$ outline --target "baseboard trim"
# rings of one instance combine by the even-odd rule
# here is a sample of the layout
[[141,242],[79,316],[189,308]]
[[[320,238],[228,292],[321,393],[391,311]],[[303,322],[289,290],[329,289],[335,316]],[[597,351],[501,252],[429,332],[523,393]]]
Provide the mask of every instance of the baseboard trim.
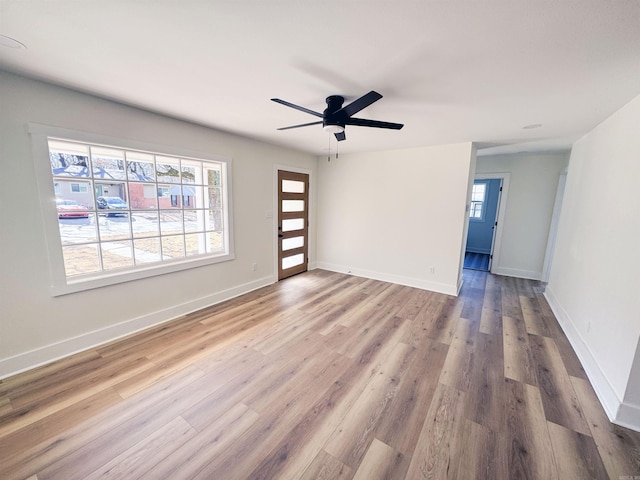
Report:
[[52,362],[95,347],[169,321],[198,310],[250,292],[274,283],[272,276],[267,276],[235,287],[208,295],[200,298],[151,313],[81,335],[0,360],[0,379],[8,377]]
[[635,405],[623,402],[618,410],[618,414],[614,422],[615,423],[621,426],[640,432],[640,405]]
[[504,276],[514,277],[526,279],[537,280],[542,280],[542,272],[532,271],[527,270],[496,266],[492,266],[491,273]]
[[323,262],[317,262],[317,268],[340,273],[355,275],[355,276],[378,280],[440,293],[457,296],[458,294],[458,285],[454,284],[446,284],[438,282],[432,282],[421,279],[361,269]]
[[640,406],[623,403],[610,384],[606,376],[602,371],[593,355],[577,329],[568,312],[564,309],[551,288],[547,287],[544,295],[568,340],[577,355],[598,398],[610,421],[618,425],[640,432]]

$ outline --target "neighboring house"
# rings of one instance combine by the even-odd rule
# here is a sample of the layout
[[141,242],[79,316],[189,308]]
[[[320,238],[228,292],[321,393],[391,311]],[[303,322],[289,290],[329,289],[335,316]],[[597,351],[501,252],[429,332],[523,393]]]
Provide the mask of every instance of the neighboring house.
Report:
[[93,205],[93,196],[91,192],[91,187],[90,182],[79,180],[59,180],[54,183],[54,189],[56,197],[62,199],[67,199],[76,201],[79,204],[86,207]]
[[[187,206],[195,206],[195,188],[187,185],[159,184],[156,188],[155,179],[145,174],[129,171],[128,176],[136,182],[129,182],[129,193],[124,183],[116,181],[123,176],[124,163],[120,162],[120,169],[112,169],[101,167],[94,167],[94,178],[102,179],[94,184],[95,196],[91,191],[91,182],[84,180],[88,175],[87,164],[89,163],[87,157],[69,154],[51,155],[52,173],[57,176],[54,185],[56,198],[76,200],[79,204],[93,209],[95,197],[103,196],[118,197],[127,202],[131,209],[165,208],[169,209],[180,204]],[[171,182],[172,178],[166,176],[161,176],[159,171],[158,177]]]

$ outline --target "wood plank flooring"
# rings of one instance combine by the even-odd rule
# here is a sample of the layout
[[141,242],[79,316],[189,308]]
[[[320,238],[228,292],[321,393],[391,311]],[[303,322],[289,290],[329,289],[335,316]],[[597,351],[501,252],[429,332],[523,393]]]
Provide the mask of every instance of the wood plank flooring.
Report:
[[615,479],[640,477],[640,434],[609,423],[580,365],[544,299],[540,283],[466,270],[463,291],[456,297],[316,269],[149,330],[5,380],[0,382],[0,478],[4,480],[187,479],[347,479]]

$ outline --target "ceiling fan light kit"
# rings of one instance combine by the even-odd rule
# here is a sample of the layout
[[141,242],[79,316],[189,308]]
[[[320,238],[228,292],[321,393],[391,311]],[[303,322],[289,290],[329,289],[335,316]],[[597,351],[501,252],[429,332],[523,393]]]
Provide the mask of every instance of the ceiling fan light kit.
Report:
[[308,123],[279,128],[278,130],[284,130],[322,124],[325,131],[329,133],[333,133],[338,141],[342,141],[346,139],[345,129],[346,125],[351,125],[399,130],[405,125],[394,123],[366,119],[352,118],[352,116],[383,97],[376,91],[371,91],[347,105],[343,107],[344,97],[337,95],[333,95],[326,98],[327,108],[321,113],[305,108],[277,98],[270,99],[275,102],[315,116],[323,120]]
[[324,125],[323,128],[325,132],[332,133],[339,133],[344,132],[345,129],[344,126],[338,125]]

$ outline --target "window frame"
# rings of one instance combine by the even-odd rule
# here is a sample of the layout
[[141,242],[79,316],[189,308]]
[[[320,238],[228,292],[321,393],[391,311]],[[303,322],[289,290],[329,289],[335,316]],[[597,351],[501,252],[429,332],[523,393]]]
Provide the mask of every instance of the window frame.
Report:
[[[58,296],[103,287],[228,261],[235,259],[233,215],[232,166],[232,158],[226,156],[200,152],[178,147],[162,145],[122,138],[115,138],[104,135],[44,125],[30,122],[26,126],[31,139],[34,168],[41,208],[43,226],[47,245],[51,282],[51,295]],[[224,244],[224,253],[184,258],[135,267],[131,269],[110,271],[75,278],[66,276],[59,228],[53,177],[51,173],[48,142],[49,138],[57,138],[97,145],[117,146],[118,148],[163,154],[182,158],[186,157],[207,161],[222,163],[223,198],[227,208],[223,212],[225,227],[223,238]]]
[[[489,182],[482,180],[474,180],[472,187],[470,204],[469,205],[469,220],[475,222],[485,222],[485,217],[486,203],[488,191]],[[478,185],[480,184],[484,185],[484,195],[482,201],[473,201],[473,185]],[[474,203],[481,203],[481,213],[480,217],[472,216]]]

